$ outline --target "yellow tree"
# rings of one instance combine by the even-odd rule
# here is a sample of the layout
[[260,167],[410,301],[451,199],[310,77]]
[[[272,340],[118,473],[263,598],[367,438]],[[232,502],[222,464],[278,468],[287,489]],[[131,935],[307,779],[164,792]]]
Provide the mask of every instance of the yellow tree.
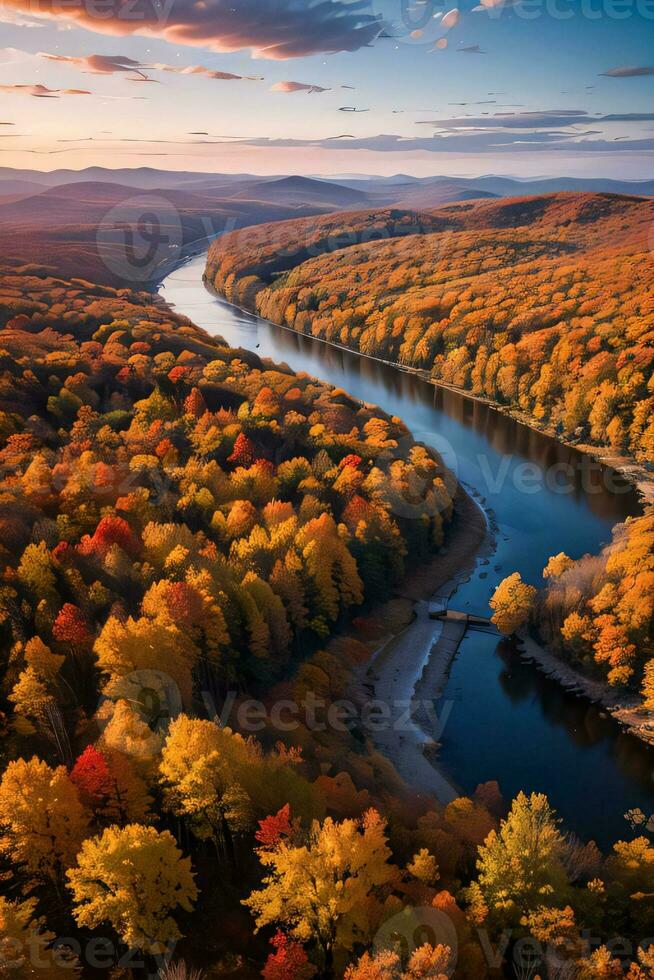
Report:
[[261,889],[253,892],[244,902],[256,917],[257,929],[276,924],[286,928],[294,938],[303,943],[315,942],[321,950],[326,972],[331,973],[335,948],[351,950],[355,944],[369,938],[368,901],[375,891],[395,877],[397,869],[388,863],[391,853],[387,845],[385,822],[376,811],[370,810],[359,820],[350,819],[339,823],[328,817],[321,826],[317,821],[312,825],[306,845],[296,846],[283,841],[272,849],[259,851],[260,861],[269,870]]
[[609,894],[618,905],[629,906],[631,918],[638,932],[642,930],[644,935],[654,918],[654,890],[651,885],[654,868],[654,844],[646,836],[640,836],[630,841],[619,841],[613,845],[613,853],[607,857],[605,867],[610,884]]
[[59,682],[59,672],[65,658],[52,653],[39,637],[34,637],[26,643],[24,651],[25,668],[20,674],[9,696],[9,700],[15,705],[16,713],[34,723],[37,729],[52,741],[56,747],[62,761],[66,761],[70,754],[68,738],[57,701]]
[[574,561],[563,552],[559,552],[556,556],[551,556],[546,567],[543,571],[543,578],[557,578],[574,565]]
[[601,946],[587,957],[579,959],[576,964],[575,980],[621,980],[624,976],[621,961],[613,955],[607,946]]
[[148,725],[126,700],[120,699],[114,702],[108,699],[98,709],[95,719],[103,731],[97,747],[109,755],[119,754],[128,757],[137,770],[147,779],[151,777],[152,771],[156,766],[162,745],[162,737],[151,729]]
[[452,972],[452,953],[450,947],[440,944],[434,947],[426,943],[412,952],[405,971],[402,976],[402,980],[448,980]]
[[432,885],[439,880],[440,875],[436,858],[431,854],[427,848],[421,848],[413,857],[410,863],[407,864],[407,870],[413,877],[427,885]]
[[532,586],[524,584],[519,573],[515,572],[500,583],[490,601],[490,605],[494,612],[492,620],[502,634],[511,635],[527,621],[531,611],[537,590]]
[[184,703],[189,703],[192,695],[192,671],[199,651],[186,632],[178,628],[174,623],[162,618],[153,619],[142,617],[136,620],[130,617],[125,623],[115,617],[109,617],[94,645],[99,668],[111,679],[120,678],[141,670],[158,670],[169,674],[178,687]]
[[627,975],[627,980],[652,980],[654,977],[654,944],[644,948],[638,948],[638,962],[631,964],[630,969]]
[[325,512],[319,517],[312,519],[299,530],[297,537],[297,546],[301,551],[306,570],[313,582],[315,593],[314,601],[319,614],[332,621],[337,619],[341,609],[363,601],[362,583],[358,573],[356,561],[339,535],[338,529],[332,517]]
[[349,966],[344,973],[345,980],[448,980],[452,971],[452,953],[449,947],[442,945],[434,947],[427,943],[412,952],[404,971],[402,970],[400,957],[395,951],[383,950],[373,956],[365,952],[357,963]]
[[648,661],[645,667],[642,687],[642,691],[644,707],[650,711],[654,710],[654,659]]
[[107,921],[129,947],[146,951],[155,955],[164,953],[181,935],[173,915],[179,908],[190,913],[197,895],[190,859],[183,857],[172,834],[137,824],[130,824],[123,828],[115,826],[106,829],[102,835],[85,841],[77,858],[77,864],[67,872],[74,903],[73,916],[80,927],[94,928]]
[[188,818],[193,833],[201,839],[211,839],[221,854],[234,865],[235,861],[234,836],[251,826],[251,802],[239,779],[239,771],[261,758],[255,747],[229,729],[222,729],[212,722],[180,715],[171,725],[162,753],[160,771],[166,807],[177,815]]
[[79,799],[76,789],[63,766],[53,769],[34,756],[30,761],[20,759],[9,763],[0,783],[0,852],[6,854],[29,875],[38,880],[50,880],[56,884],[62,880],[65,869],[70,866],[87,831],[88,817]]

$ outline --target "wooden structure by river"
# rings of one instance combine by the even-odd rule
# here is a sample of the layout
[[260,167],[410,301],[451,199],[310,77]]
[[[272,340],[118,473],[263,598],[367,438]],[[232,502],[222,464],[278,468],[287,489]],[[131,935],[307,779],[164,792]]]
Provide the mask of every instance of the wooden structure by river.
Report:
[[447,602],[438,598],[429,602],[429,618],[433,620],[446,621],[450,623],[458,623],[464,626],[464,633],[466,629],[475,629],[493,633],[500,635],[494,624],[487,618],[448,608]]

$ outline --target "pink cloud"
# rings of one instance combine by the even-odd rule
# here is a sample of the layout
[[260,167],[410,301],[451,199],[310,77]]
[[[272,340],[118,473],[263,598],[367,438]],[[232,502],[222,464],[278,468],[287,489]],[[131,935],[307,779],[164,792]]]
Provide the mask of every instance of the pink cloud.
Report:
[[306,92],[310,94],[321,93],[331,90],[330,89],[316,85],[292,81],[281,81],[276,83],[271,87],[270,91],[275,92],[291,93],[300,92]]
[[385,25],[382,19],[369,11],[367,0],[323,0],[301,3],[296,0],[197,0],[131,0],[68,0],[63,4],[58,0],[3,0],[4,8],[22,14],[60,19],[102,34],[125,36],[134,34],[159,37],[173,43],[205,47],[215,51],[234,51],[249,48],[255,56],[279,60],[321,53],[357,50],[370,44],[382,31]]
[[0,85],[0,91],[6,92],[10,94],[22,94],[40,98],[58,98],[63,95],[92,95],[90,91],[75,89],[51,89],[41,84],[33,85]]

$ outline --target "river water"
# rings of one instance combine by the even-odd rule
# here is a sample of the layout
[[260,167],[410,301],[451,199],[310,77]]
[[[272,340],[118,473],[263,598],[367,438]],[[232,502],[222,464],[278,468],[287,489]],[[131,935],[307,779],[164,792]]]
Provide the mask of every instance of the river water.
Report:
[[[526,581],[542,585],[541,571],[551,555],[562,551],[574,558],[596,551],[610,539],[612,525],[640,511],[636,492],[614,472],[484,404],[393,367],[262,321],[229,305],[202,284],[206,256],[200,254],[165,278],[159,293],[173,307],[212,334],[221,335],[232,346],[250,349],[331,383],[405,421],[416,439],[436,448],[467,489],[475,494],[492,516],[495,526],[495,549],[491,555],[480,559],[470,581],[460,586],[451,604],[456,608],[488,616],[488,601],[500,579],[517,570]],[[454,661],[443,697],[451,708],[441,741],[438,765],[467,793],[486,780],[497,779],[507,800],[521,789],[546,792],[567,827],[604,847],[631,833],[623,814],[634,806],[654,814],[654,753],[625,733],[597,707],[566,692],[522,660],[508,642],[477,632],[468,632]]]

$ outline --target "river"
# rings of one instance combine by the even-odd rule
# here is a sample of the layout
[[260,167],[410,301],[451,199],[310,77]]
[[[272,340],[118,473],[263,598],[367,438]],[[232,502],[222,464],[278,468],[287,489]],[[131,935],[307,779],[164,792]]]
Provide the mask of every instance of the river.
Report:
[[[167,303],[212,334],[221,335],[231,346],[247,348],[331,383],[405,421],[416,439],[436,448],[467,490],[474,492],[495,522],[495,549],[489,557],[479,559],[470,580],[458,588],[452,607],[487,617],[489,597],[501,579],[517,569],[526,581],[542,585],[541,573],[550,556],[561,551],[574,558],[597,551],[610,539],[612,525],[641,511],[636,491],[619,476],[588,457],[539,433],[487,405],[393,367],[282,328],[235,309],[202,284],[206,255],[190,259],[165,279],[159,292]],[[468,633],[452,666],[443,697],[450,707],[437,765],[468,793],[479,783],[496,778],[507,800],[520,789],[545,792],[568,828],[605,848],[631,833],[623,814],[633,806],[654,814],[654,752],[626,734],[597,707],[568,693],[522,660],[508,642],[477,632]]]

